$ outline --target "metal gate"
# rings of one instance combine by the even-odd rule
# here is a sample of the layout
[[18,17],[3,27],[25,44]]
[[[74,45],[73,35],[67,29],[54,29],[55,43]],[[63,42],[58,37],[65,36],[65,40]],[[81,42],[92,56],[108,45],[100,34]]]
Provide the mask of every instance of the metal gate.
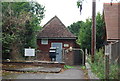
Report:
[[[65,60],[69,57],[68,55],[72,56],[71,57],[71,60],[73,60],[69,62],[72,62],[72,65],[84,65],[85,63],[85,55],[83,50],[78,48],[72,48],[72,50],[71,51],[66,50],[68,49],[63,49],[63,61],[66,62],[69,60]],[[69,55],[71,54],[72,52],[72,55]],[[70,54],[69,53],[70,51]]]
[[83,61],[82,56],[83,58],[83,55],[80,50],[73,50],[74,54],[74,65],[81,65]]

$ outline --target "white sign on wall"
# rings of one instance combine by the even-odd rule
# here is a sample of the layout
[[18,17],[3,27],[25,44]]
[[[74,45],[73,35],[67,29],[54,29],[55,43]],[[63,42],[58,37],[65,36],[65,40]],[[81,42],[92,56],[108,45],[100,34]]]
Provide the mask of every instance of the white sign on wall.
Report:
[[25,56],[35,56],[35,49],[27,48],[25,48]]
[[69,47],[69,44],[64,44],[64,47]]

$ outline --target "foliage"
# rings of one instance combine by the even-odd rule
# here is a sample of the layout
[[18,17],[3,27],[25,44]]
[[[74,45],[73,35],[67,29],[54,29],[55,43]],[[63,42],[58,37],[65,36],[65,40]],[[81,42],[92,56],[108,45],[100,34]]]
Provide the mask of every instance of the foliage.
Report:
[[79,6],[83,4],[81,3],[85,0],[81,0],[77,1],[77,3],[78,8],[81,7]]
[[[87,18],[89,19],[86,19],[86,21],[82,23],[81,22],[81,26],[79,31],[77,43],[81,46],[82,49],[88,49],[90,52],[91,44],[91,30],[92,22],[91,18]],[[104,43],[105,32],[104,27],[105,26],[104,23],[103,17],[99,12],[96,17],[96,48],[98,49],[102,47]]]
[[[91,69],[93,73],[95,73],[97,76],[98,77],[101,79],[105,79],[105,57],[103,51],[103,49],[100,49],[100,50],[96,52],[95,57],[94,63],[91,63],[91,55],[89,55],[87,60],[90,65],[91,65]],[[118,71],[118,65],[113,63],[111,63],[110,66],[110,73],[109,78],[112,79],[118,79],[118,73],[117,75]]]
[[64,65],[64,69],[67,69],[74,68],[74,66]]
[[99,52],[96,52],[95,56],[95,60],[93,64],[91,64],[92,71],[101,79],[104,79],[105,78],[105,74],[104,70],[105,72],[104,68],[105,70],[104,63],[104,57],[103,50],[99,50]]
[[15,57],[23,56],[22,53],[24,49],[24,47],[34,47],[35,49],[36,45],[36,38],[37,32],[41,27],[39,25],[41,20],[44,16],[44,7],[39,4],[35,2],[2,2],[2,20],[3,18],[2,25],[2,40],[3,48],[2,46],[3,52],[2,50],[3,58],[11,58],[11,59]]
[[80,28],[77,42],[81,47],[83,49],[87,49],[85,48],[90,49],[91,44],[90,40],[91,42],[91,26],[92,22],[91,24],[91,19],[86,19],[86,21],[85,22],[81,24],[81,30]]
[[111,64],[110,65],[110,77],[108,78],[113,79],[118,79],[119,78],[118,74],[119,70],[118,64],[117,63],[113,63]]
[[82,2],[85,0],[78,0],[77,3],[78,8],[80,8],[80,14],[82,10]]
[[105,23],[103,17],[105,15],[101,15],[99,12],[96,17],[96,42],[97,40],[96,45],[97,47],[96,48],[98,49],[104,46],[104,43],[106,39],[105,38],[106,33],[105,32]]
[[86,68],[85,66],[81,66],[81,67],[84,71]]
[[[86,21],[79,21],[70,25],[69,27],[68,25],[68,29],[75,35],[79,37],[78,38],[77,42],[81,47],[83,49],[88,49],[90,52],[91,44],[91,34],[92,20],[93,19],[90,18],[86,19]],[[105,34],[105,29],[104,28],[105,26],[103,18],[103,14],[102,16],[99,12],[96,17],[96,39],[97,43],[96,41],[96,47],[97,49],[101,48],[104,44],[105,38],[104,40]]]
[[80,28],[81,28],[81,23],[83,23],[83,21],[80,21],[76,22],[67,27],[70,31],[71,32],[75,35],[78,36]]

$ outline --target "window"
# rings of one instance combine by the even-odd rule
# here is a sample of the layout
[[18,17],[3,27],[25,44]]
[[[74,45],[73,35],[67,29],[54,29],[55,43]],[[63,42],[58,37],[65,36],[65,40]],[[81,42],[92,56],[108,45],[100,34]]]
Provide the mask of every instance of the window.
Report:
[[44,45],[48,44],[48,39],[42,39],[41,42],[41,44],[46,44]]

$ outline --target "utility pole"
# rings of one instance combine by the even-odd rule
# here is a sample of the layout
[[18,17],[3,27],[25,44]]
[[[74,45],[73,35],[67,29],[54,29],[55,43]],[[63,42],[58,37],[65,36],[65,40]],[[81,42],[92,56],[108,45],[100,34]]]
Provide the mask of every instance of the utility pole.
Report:
[[92,0],[92,39],[91,43],[92,47],[91,48],[91,55],[92,53],[91,57],[92,61],[91,59],[92,63],[94,62],[94,58],[96,47],[96,0]]

